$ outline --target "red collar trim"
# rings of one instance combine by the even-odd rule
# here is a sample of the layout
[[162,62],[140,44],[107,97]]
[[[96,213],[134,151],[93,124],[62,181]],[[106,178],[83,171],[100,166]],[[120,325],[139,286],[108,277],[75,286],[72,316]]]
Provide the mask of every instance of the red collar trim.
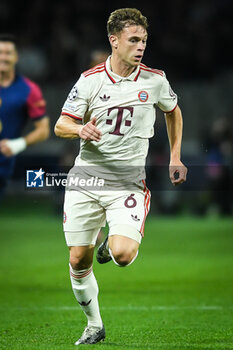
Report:
[[137,81],[138,78],[141,70],[140,66],[137,74],[134,79],[134,81]]
[[[104,62],[104,68],[106,73],[110,80],[114,83],[116,83],[116,81],[114,79],[109,73],[106,66],[106,62]],[[137,81],[138,78],[141,70],[141,67],[139,67],[138,72],[134,79],[132,80]]]
[[106,63],[105,61],[104,66],[105,70],[107,75],[112,82],[115,83],[117,82],[113,79],[113,76],[112,78],[108,72],[107,68],[106,67]]

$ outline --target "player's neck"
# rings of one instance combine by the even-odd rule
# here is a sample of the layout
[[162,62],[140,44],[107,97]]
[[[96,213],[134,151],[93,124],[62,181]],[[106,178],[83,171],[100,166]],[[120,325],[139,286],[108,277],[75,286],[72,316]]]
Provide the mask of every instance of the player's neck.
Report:
[[122,77],[126,77],[132,74],[132,72],[137,68],[128,65],[116,56],[112,55],[110,60],[110,64],[112,72]]
[[7,87],[11,85],[15,78],[15,72],[16,71],[12,70],[7,72],[1,72],[0,70],[0,86],[5,87]]

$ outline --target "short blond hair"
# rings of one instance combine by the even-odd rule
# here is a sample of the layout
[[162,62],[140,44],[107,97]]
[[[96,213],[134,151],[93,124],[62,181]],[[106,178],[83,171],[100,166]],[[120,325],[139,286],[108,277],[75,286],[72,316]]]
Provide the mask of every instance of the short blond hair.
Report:
[[147,31],[148,25],[147,18],[144,16],[142,14],[138,9],[134,8],[121,8],[123,9],[118,9],[111,13],[108,20],[107,25],[107,30],[108,36],[117,34],[121,32],[126,26],[135,25],[139,25],[146,29]]

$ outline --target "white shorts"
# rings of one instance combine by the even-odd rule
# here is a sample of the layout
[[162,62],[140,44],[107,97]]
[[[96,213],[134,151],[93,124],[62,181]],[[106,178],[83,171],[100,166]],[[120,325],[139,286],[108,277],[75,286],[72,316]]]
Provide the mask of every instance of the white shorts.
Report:
[[141,239],[144,235],[144,228],[146,217],[150,208],[150,192],[146,187],[143,189],[138,189],[134,192],[124,191],[88,191],[66,190],[64,205],[64,229],[66,241],[68,246],[82,246],[91,244],[95,245],[98,234],[100,230],[107,222],[109,226],[109,235],[122,235],[134,239],[140,243]]

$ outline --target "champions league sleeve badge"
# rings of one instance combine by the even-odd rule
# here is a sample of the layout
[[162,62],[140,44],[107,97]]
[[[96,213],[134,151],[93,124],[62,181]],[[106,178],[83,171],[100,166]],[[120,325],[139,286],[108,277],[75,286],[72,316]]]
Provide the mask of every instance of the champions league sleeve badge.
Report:
[[70,92],[68,96],[68,100],[71,101],[73,101],[77,98],[78,94],[78,90],[76,86],[74,86]]

